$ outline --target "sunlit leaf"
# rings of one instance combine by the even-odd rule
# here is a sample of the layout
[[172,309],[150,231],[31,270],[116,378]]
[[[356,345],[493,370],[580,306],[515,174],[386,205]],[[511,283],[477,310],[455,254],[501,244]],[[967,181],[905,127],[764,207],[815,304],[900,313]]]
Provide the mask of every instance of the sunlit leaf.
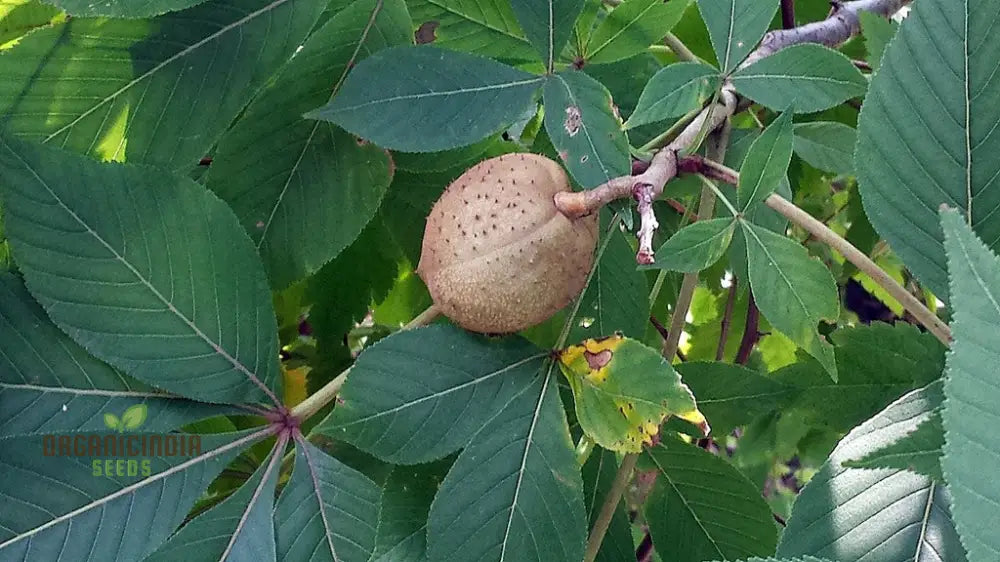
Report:
[[[23,38],[17,46],[0,54],[0,109],[7,132],[104,159],[155,164],[183,172],[195,167],[260,87],[291,56],[313,26],[325,3],[299,0],[213,0],[189,9],[146,20],[72,18],[61,24],[39,30]],[[120,6],[141,4],[119,1]]]
[[877,415],[851,431],[838,445],[827,461],[798,495],[777,551],[778,556],[799,556],[808,553],[843,562],[859,562],[877,559],[881,562],[911,562],[915,559],[962,562],[966,559],[948,508],[950,496],[946,488],[927,477],[902,470],[846,468],[841,463],[858,458],[889,445],[911,432],[927,419],[941,402],[941,383],[906,394]]
[[384,151],[370,144],[360,145],[351,134],[322,122],[303,119],[302,114],[328,101],[351,65],[385,46],[405,44],[411,41],[410,23],[403,0],[361,0],[340,11],[312,35],[299,52],[221,140],[210,169],[207,186],[231,206],[259,250],[273,288],[282,289],[314,272],[348,246],[375,214],[391,179],[390,159]]
[[947,362],[947,374],[944,385],[945,400],[942,412],[945,440],[941,465],[953,495],[952,505],[958,531],[971,560],[990,560],[1000,551],[1000,539],[989,522],[995,519],[1000,498],[1000,483],[983,473],[1000,464],[1000,437],[991,429],[1000,395],[997,366],[1000,361],[1000,259],[973,232],[962,213],[947,209],[940,214],[944,233],[954,319],[952,325],[954,341]]

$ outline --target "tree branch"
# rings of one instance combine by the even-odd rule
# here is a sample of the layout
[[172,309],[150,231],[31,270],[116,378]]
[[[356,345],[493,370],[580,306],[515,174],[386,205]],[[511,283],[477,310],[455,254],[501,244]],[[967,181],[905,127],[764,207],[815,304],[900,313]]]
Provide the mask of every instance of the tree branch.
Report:
[[[808,232],[816,239],[830,246],[889,293],[894,298],[923,326],[946,345],[950,345],[951,335],[949,327],[920,301],[891,277],[870,258],[822,222],[816,219],[777,193],[773,193],[765,199],[765,204]],[[678,163],[677,168],[686,173],[700,173],[705,176],[737,186],[739,179],[739,173],[719,163],[697,156],[688,156]]]
[[[738,96],[729,84],[723,86],[717,103],[708,106],[671,142],[654,155],[647,169],[640,174],[617,177],[591,190],[557,194],[554,200],[556,207],[568,217],[575,218],[591,214],[613,200],[636,196],[638,191],[642,199],[648,196],[655,200],[662,194],[664,187],[677,173],[677,154],[689,150],[704,131],[713,131],[738,110]],[[833,47],[842,43],[860,31],[858,14],[864,10],[888,17],[912,0],[855,0],[837,4],[831,16],[824,20],[785,30],[775,30],[766,34],[757,49],[751,53],[741,66],[746,66],[791,45],[803,43],[817,43]],[[640,251],[637,255],[637,261],[648,259],[651,243],[648,239],[656,228],[655,219],[651,212],[646,214],[645,223],[640,225],[640,233],[647,237],[646,245],[640,238]]]

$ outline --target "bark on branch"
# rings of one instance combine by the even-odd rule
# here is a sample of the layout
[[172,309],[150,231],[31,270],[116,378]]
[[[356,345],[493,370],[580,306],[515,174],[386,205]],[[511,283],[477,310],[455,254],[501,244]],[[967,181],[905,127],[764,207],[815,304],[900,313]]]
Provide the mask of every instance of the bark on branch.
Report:
[[[591,190],[558,194],[555,199],[555,206],[568,217],[575,218],[593,213],[611,201],[628,197],[635,198],[640,204],[639,250],[636,257],[639,263],[652,263],[652,237],[658,225],[651,206],[644,203],[659,198],[666,184],[678,174],[677,154],[689,149],[703,134],[715,130],[738,110],[738,96],[729,84],[722,87],[718,101],[707,107],[670,143],[655,154],[646,170],[638,174],[615,178]],[[740,66],[745,66],[792,45],[804,43],[817,43],[832,47],[838,46],[860,31],[859,12],[866,11],[889,17],[912,0],[855,0],[836,4],[832,14],[827,19],[790,29],[776,30],[767,33],[757,47]]]

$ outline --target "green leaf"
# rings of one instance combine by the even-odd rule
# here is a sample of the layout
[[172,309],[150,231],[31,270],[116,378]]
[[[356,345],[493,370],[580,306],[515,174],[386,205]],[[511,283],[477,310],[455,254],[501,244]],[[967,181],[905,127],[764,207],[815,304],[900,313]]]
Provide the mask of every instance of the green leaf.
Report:
[[709,33],[712,45],[723,73],[730,73],[755,48],[767,30],[779,5],[779,0],[698,0],[698,7]]
[[537,56],[536,51],[527,40],[516,18],[509,2],[495,2],[488,0],[407,0],[407,6],[417,28],[426,27],[433,30],[434,46],[495,58],[515,60],[534,60]]
[[866,59],[875,71],[879,70],[882,57],[886,48],[898,29],[898,24],[886,18],[871,12],[863,11],[858,14],[866,49]]
[[[609,492],[618,469],[618,464],[615,453],[602,448],[594,450],[582,469],[584,495],[588,516],[588,528],[591,528],[598,517],[605,499]],[[624,502],[620,502],[614,511],[607,531],[594,562],[620,562],[635,557],[636,548],[632,536],[628,510]]]
[[148,409],[145,404],[137,404],[130,407],[122,414],[121,425],[124,429],[136,429],[142,426],[147,417]]
[[676,366],[686,384],[697,398],[698,408],[704,413],[716,436],[726,435],[735,427],[746,424],[758,417],[778,408],[796,395],[797,390],[793,387],[741,366],[718,362],[703,362],[687,361]]
[[36,0],[4,0],[0,5],[0,50],[7,43],[23,36],[35,29],[51,24],[61,13],[59,9]]
[[601,339],[590,339],[561,351],[559,355],[560,366],[573,391],[577,418],[584,432],[600,446],[618,452],[641,453],[643,445],[652,444],[667,416],[676,416],[697,426],[707,435],[710,429],[704,417],[697,407],[693,395],[669,363],[656,351],[632,339],[616,335]]
[[276,486],[280,472],[280,463],[287,441],[282,437],[264,461],[251,477],[226,499],[189,521],[145,561],[152,562],[167,562],[181,560],[194,562],[230,559],[275,559],[275,527],[272,515]]
[[817,259],[811,257],[803,246],[781,235],[756,225],[741,221],[747,246],[749,278],[757,306],[773,327],[782,333],[819,361],[836,382],[837,376],[833,347],[817,333],[817,324],[824,319],[834,321],[839,315],[839,297],[836,284],[829,270]]
[[510,560],[533,562],[582,560],[587,532],[581,477],[557,388],[556,377],[550,369],[547,374],[533,377],[533,381],[492,417],[458,457],[438,491],[429,514],[427,559],[437,562],[476,560]]
[[762,202],[777,189],[780,182],[786,176],[791,158],[793,146],[793,138],[792,111],[786,110],[767,127],[760,136],[753,141],[743,161],[740,171],[737,193],[738,207],[744,212]]
[[801,556],[803,557],[786,558],[784,557],[780,558],[772,557],[764,558],[754,557],[747,559],[741,560],[741,562],[834,562],[827,559],[822,559],[810,556]]
[[853,148],[856,142],[856,131],[851,127],[842,123],[818,121],[820,122],[799,123],[794,125],[794,150],[797,155],[813,167],[830,173],[850,175],[854,173],[854,159]]
[[137,378],[173,392],[202,401],[237,403],[281,396],[275,318],[267,283],[252,244],[228,207],[195,182],[152,167],[97,162],[69,152],[9,138],[0,140],[0,175],[4,187],[6,228],[29,289],[55,323],[89,352]]
[[900,323],[892,325],[877,322],[866,326],[859,326],[837,330],[830,336],[835,344],[839,381],[833,382],[819,364],[802,362],[790,365],[773,373],[774,380],[798,389],[796,398],[783,409],[787,412],[794,412],[809,423],[843,433],[875,414],[900,395],[938,379],[943,371],[945,347],[930,334],[921,332],[911,325]]
[[442,462],[410,467],[398,466],[392,470],[382,491],[375,551],[372,557],[372,562],[384,562],[422,560],[426,547],[426,527],[428,515],[435,494],[450,463]]
[[528,39],[540,54],[549,72],[553,71],[555,60],[566,44],[571,34],[576,20],[583,8],[584,0],[511,0],[510,4]]
[[602,235],[611,237],[590,281],[581,298],[578,314],[569,334],[569,341],[581,341],[585,339],[613,335],[616,331],[635,338],[644,333],[649,314],[649,289],[644,274],[636,270],[634,251],[618,228],[607,230],[608,221],[602,221]]
[[914,430],[893,443],[877,450],[871,452],[858,459],[844,462],[844,467],[875,469],[879,468],[902,469],[928,476],[939,482],[944,483],[940,459],[945,438],[940,413],[936,411],[930,417],[919,424]]
[[661,444],[648,450],[641,459],[641,465],[657,470],[657,482],[644,507],[645,513],[653,543],[658,552],[670,553],[670,559],[679,562],[699,562],[703,560],[731,560],[739,557],[773,554],[778,538],[778,530],[768,506],[757,488],[733,466],[721,458],[694,446],[683,443],[674,438],[666,438]]
[[953,495],[953,506],[957,528],[971,560],[989,560],[1000,551],[1000,540],[990,522],[995,518],[1000,497],[1000,485],[994,480],[984,477],[984,467],[996,467],[1000,460],[1000,437],[988,429],[992,423],[1000,395],[997,369],[1000,338],[1000,260],[973,232],[959,212],[947,210],[941,212],[941,222],[944,232],[954,319],[952,325],[954,341],[947,362],[947,373],[944,386],[945,400],[942,412],[945,440],[941,465]]
[[613,109],[613,102],[607,89],[599,82],[580,71],[566,71],[547,77],[544,88],[545,128],[562,161],[573,177],[585,189],[596,187],[613,178],[629,174],[632,169],[627,138],[622,130],[620,121]]
[[668,2],[661,0],[629,0],[619,4],[605,17],[593,32],[586,48],[586,61],[591,64],[608,63],[628,58],[645,51],[649,46],[658,42],[678,23],[691,0],[672,0]]
[[[706,104],[720,84],[720,77],[717,70],[700,63],[690,62],[680,62],[663,68],[654,75],[645,86],[634,111],[624,126],[629,129],[673,117],[678,117]],[[665,5],[658,1],[657,5]]]
[[851,98],[864,95],[867,84],[867,80],[846,56],[823,46],[812,44],[801,44],[785,48],[744,68],[737,70],[731,77],[732,82],[738,92],[773,110],[779,111],[792,106],[796,113],[812,113],[833,107]]
[[384,460],[398,464],[415,464],[440,458],[464,446],[472,436],[514,396],[523,391],[539,368],[544,354],[519,337],[491,340],[448,325],[437,325],[415,330],[398,332],[367,349],[355,363],[338,399],[338,405],[327,419],[316,426],[315,431],[345,440]]
[[57,6],[72,16],[79,17],[91,17],[100,16],[114,18],[145,18],[163,14],[167,12],[181,10],[197,5],[207,0],[106,0],[99,2],[87,0],[45,0],[51,4]]
[[376,484],[359,472],[343,464],[305,440],[301,439],[296,441],[294,470],[274,509],[274,525],[278,559],[312,561],[341,560],[346,562],[370,560],[374,551],[378,524],[380,491]]
[[731,218],[721,218],[717,219],[701,220],[680,229],[656,251],[654,262],[649,268],[694,273],[707,268],[716,262],[724,255],[730,244],[735,227],[735,221]]
[[348,74],[337,96],[329,104],[307,113],[305,117],[334,123],[384,148],[413,152],[432,152],[465,146],[485,138],[511,122],[528,107],[544,78],[526,73],[489,59],[424,45],[416,47],[403,46],[384,49],[365,59]]
[[266,80],[294,53],[316,21],[325,3],[296,0],[214,0],[190,9],[151,20],[130,20],[71,18],[67,22],[32,32],[0,57],[0,114],[5,115],[5,131],[108,160],[148,163],[186,172],[200,161]]
[[858,562],[876,559],[882,562],[911,562],[916,559],[964,562],[965,556],[949,512],[949,494],[946,488],[927,477],[902,470],[845,468],[842,463],[868,454],[889,445],[911,432],[930,416],[941,400],[941,383],[936,384],[908,393],[872,418],[851,431],[837,446],[827,461],[799,494],[777,550],[777,556],[793,557],[808,553],[843,562]]
[[[974,230],[994,252],[1000,245],[1000,202],[995,195],[996,155],[1000,149],[1000,138],[992,134],[1000,116],[1000,105],[996,101],[996,57],[990,54],[1000,48],[1000,36],[993,32],[991,16],[984,17],[971,3],[930,0],[915,4],[886,50],[880,70],[873,79],[859,119],[855,162],[864,208],[877,232],[884,238],[923,285],[943,301],[948,301],[947,263],[938,212],[942,202],[970,214]],[[946,28],[956,30],[940,38],[934,30]]]
[[[257,440],[266,436],[266,432],[258,429],[240,433],[179,437],[191,446],[186,453],[173,455],[153,454],[141,457],[117,455],[82,456],[45,454],[45,440],[33,435],[5,439],[0,451],[0,463],[4,476],[0,481],[0,493],[5,499],[5,507],[0,513],[0,558],[7,560],[46,560],[81,561],[91,560],[91,552],[115,552],[120,559],[142,560],[159,546],[183,521],[198,498],[226,466]],[[134,461],[135,474],[127,475],[127,460]],[[118,474],[117,461],[121,461],[122,473]],[[114,433],[97,434],[122,438]],[[148,472],[141,467],[148,461]],[[191,439],[197,438],[197,450]]]
[[352,243],[375,213],[391,179],[390,160],[385,152],[370,144],[359,145],[355,138],[338,128],[300,117],[303,113],[331,99],[331,77],[342,78],[353,63],[386,46],[408,44],[411,40],[410,23],[403,0],[360,0],[335,15],[315,32],[272,84],[247,109],[240,121],[224,135],[213,161],[207,185],[232,207],[261,255],[273,288],[282,289],[314,272]]
[[11,273],[0,273],[0,393],[4,407],[0,409],[0,435],[53,434],[60,432],[100,432],[107,428],[119,430],[120,421],[114,412],[122,412],[140,402],[149,409],[149,417],[144,426],[145,431],[167,431],[196,420],[234,412],[231,408],[203,403],[163,394],[117,371],[88,354],[53,324],[44,311],[25,289],[22,281]]

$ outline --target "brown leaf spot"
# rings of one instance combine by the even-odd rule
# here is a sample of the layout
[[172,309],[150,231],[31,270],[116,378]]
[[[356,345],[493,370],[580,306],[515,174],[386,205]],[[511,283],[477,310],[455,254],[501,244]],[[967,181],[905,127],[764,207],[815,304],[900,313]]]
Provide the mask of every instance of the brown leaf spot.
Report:
[[579,131],[582,125],[582,117],[579,108],[571,105],[566,108],[566,116],[564,122],[564,128],[571,137],[575,136]]
[[587,361],[589,368],[595,371],[605,367],[611,360],[613,356],[613,351],[606,349],[597,353],[593,353],[589,351],[584,350],[584,356]]
[[439,25],[439,21],[427,21],[420,25],[415,32],[414,37],[416,44],[424,44],[433,42],[436,38],[435,32]]

